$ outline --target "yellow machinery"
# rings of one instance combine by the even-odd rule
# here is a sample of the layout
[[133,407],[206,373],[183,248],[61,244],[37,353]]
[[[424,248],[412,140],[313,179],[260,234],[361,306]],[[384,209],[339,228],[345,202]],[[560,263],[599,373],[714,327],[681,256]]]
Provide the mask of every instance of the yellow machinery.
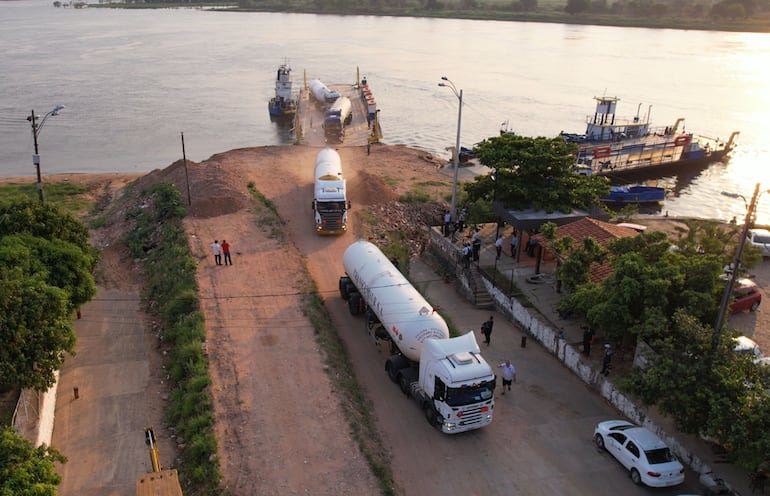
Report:
[[151,426],[145,429],[145,436],[149,451],[152,467],[152,472],[137,479],[136,484],[136,496],[183,496],[176,469],[163,470],[154,432]]

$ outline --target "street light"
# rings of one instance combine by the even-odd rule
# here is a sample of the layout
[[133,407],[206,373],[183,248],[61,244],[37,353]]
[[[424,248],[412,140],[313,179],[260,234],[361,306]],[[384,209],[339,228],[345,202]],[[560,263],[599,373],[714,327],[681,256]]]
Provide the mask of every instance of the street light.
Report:
[[56,105],[52,110],[45,114],[38,123],[33,109],[27,119],[31,123],[34,145],[33,163],[36,167],[38,196],[41,203],[44,201],[42,183],[40,164],[40,159],[38,147],[38,136],[48,118],[57,115],[60,110],[64,109],[64,105]]
[[456,144],[454,154],[454,170],[453,183],[450,214],[453,221],[456,221],[456,207],[457,195],[458,173],[459,165],[460,143],[460,138],[463,98],[463,93],[462,88],[458,91],[453,82],[443,75],[440,80],[445,81],[438,83],[439,86],[450,88],[459,101],[457,128]]
[[732,265],[731,275],[721,297],[720,305],[718,315],[714,327],[715,331],[713,340],[715,345],[717,344],[732,292],[737,279],[740,267],[740,262],[747,237],[748,230],[753,220],[757,200],[760,194],[760,183],[757,183],[751,200],[747,204],[746,199],[743,195],[723,191],[721,194],[731,198],[742,198],[747,207],[747,210],[739,242]]

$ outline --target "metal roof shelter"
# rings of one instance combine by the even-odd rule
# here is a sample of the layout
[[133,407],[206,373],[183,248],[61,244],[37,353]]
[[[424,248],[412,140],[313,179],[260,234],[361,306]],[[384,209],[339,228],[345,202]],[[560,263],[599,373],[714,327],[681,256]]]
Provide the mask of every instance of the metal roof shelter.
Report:
[[570,223],[589,216],[589,212],[574,210],[570,213],[556,212],[549,213],[543,210],[535,210],[531,209],[521,210],[515,210],[506,208],[502,203],[496,202],[493,205],[493,212],[499,216],[504,221],[519,231],[538,230],[545,222],[552,222],[559,226]]

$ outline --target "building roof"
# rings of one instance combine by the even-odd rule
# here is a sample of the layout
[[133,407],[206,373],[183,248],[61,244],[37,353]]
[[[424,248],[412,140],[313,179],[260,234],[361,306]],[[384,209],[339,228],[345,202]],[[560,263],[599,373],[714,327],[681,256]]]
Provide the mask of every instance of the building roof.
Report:
[[[577,241],[581,242],[585,239],[590,237],[597,241],[601,246],[606,247],[613,240],[625,237],[635,236],[639,233],[634,229],[604,222],[591,218],[586,217],[571,223],[557,227],[555,234],[555,239],[561,239],[568,236]],[[590,271],[590,280],[595,283],[603,280],[612,273],[612,267],[608,261],[603,264],[592,264]],[[545,239],[543,234],[538,234],[532,237],[537,243],[545,248]]]

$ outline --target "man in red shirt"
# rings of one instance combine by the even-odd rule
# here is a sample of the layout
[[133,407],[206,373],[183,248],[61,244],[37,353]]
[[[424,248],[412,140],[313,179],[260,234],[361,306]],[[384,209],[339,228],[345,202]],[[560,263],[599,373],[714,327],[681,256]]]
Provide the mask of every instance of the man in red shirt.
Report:
[[224,255],[224,264],[227,265],[232,265],[232,263],[230,251],[230,245],[227,241],[223,239],[221,246],[222,252]]

